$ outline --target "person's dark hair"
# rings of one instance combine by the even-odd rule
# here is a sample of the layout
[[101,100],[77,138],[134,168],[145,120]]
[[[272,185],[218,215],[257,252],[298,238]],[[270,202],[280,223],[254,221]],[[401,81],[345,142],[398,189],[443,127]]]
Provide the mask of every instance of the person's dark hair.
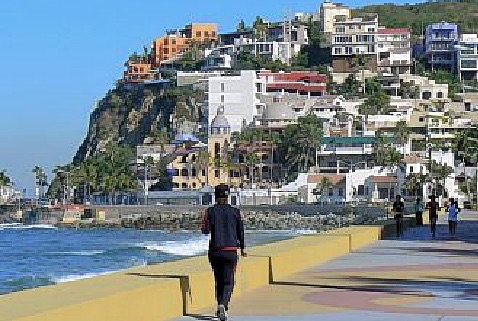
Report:
[[396,198],[395,196],[396,200],[401,201],[401,195],[398,194],[397,196],[396,194]]
[[215,197],[217,201],[218,204],[227,204],[229,193],[229,186],[223,183],[221,183],[215,187]]
[[420,202],[421,200],[422,199],[418,198],[417,197],[416,202]]

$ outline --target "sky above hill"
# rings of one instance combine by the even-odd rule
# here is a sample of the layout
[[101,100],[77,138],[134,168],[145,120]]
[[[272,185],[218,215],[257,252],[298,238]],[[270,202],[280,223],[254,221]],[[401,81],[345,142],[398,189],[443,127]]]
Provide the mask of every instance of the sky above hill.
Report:
[[[36,164],[44,167],[50,172],[55,166],[69,162],[86,134],[91,109],[121,75],[125,59],[134,51],[142,52],[142,45],[149,45],[155,37],[161,36],[166,29],[179,28],[190,22],[217,22],[221,32],[233,30],[242,17],[250,25],[258,14],[272,21],[280,20],[287,12],[315,12],[322,2],[307,0],[243,0],[239,1],[209,0],[205,1],[181,0],[172,1],[154,0],[135,1],[117,0],[86,0],[76,1],[54,0],[3,0],[0,4],[0,59],[2,63],[0,81],[0,169],[6,169],[19,188],[27,188],[30,197],[34,190],[34,178],[31,170]],[[345,0],[339,1],[353,7],[385,1],[372,1]],[[413,1],[394,1],[400,4]]]

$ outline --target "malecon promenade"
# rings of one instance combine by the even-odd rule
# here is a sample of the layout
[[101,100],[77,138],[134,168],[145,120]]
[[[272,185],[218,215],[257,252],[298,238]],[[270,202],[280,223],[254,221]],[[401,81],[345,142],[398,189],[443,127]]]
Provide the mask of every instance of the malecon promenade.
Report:
[[[230,320],[262,320],[330,320],[337,321],[360,320],[382,321],[409,320],[478,321],[478,213],[463,211],[456,239],[449,239],[444,217],[440,218],[438,237],[432,241],[427,226],[407,228],[404,238],[393,238],[394,222],[384,222],[378,225],[347,227],[315,235],[310,235],[249,249],[249,257],[242,259],[238,267],[235,293],[231,305]],[[0,296],[0,321],[85,321],[214,320],[213,278],[206,257],[195,257],[189,259],[138,268],[110,275]]]

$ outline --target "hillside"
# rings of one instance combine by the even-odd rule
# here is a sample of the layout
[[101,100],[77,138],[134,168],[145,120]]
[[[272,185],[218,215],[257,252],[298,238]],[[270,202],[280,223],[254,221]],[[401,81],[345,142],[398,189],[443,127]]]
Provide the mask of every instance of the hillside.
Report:
[[161,89],[153,87],[129,89],[120,86],[106,93],[104,98],[100,101],[90,117],[89,129],[86,137],[75,156],[74,163],[81,163],[88,157],[104,150],[109,143],[124,145],[133,147],[145,143],[152,143],[161,138],[161,132],[167,131],[169,138],[186,126],[191,126],[192,122],[196,125],[205,119],[203,103],[205,99],[204,93],[185,88],[177,88]]
[[478,0],[463,0],[459,1],[453,1],[429,2],[411,5],[400,5],[390,4],[366,6],[359,9],[353,10],[353,15],[357,16],[368,13],[378,13],[380,24],[389,27],[406,27],[411,28],[413,34],[417,36],[422,34],[422,31],[429,23],[445,21],[459,24],[462,33],[474,33],[478,32]]

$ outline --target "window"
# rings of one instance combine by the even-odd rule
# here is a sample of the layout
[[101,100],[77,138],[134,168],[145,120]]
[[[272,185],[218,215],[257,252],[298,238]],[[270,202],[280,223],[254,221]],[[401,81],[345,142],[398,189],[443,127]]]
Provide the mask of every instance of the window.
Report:
[[410,168],[409,172],[412,173],[414,172],[414,170],[413,166],[410,166]]
[[212,31],[212,37],[216,37],[216,32],[214,31]]
[[224,103],[225,99],[224,95],[221,95],[220,100],[221,98],[221,103]]
[[199,38],[201,37],[201,31],[197,31],[196,33],[196,37]]
[[374,53],[375,51],[375,46],[373,45],[368,45],[368,52],[370,53]]
[[188,170],[186,169],[182,169],[181,172],[181,176],[186,177],[188,176]]
[[329,188],[328,192],[328,196],[333,196],[334,195],[333,190],[332,188]]
[[262,87],[261,83],[256,83],[256,91],[257,93],[261,93],[262,91]]
[[176,39],[172,39],[172,43],[171,41],[172,45],[176,45]]
[[344,33],[345,31],[345,27],[341,26],[342,27],[337,27],[336,30],[337,33]]
[[206,176],[206,171],[207,170],[203,169],[201,174],[203,175],[201,176]]
[[365,189],[364,185],[359,185],[358,188],[358,193],[356,193],[360,196],[364,196],[365,195],[364,192],[365,194]]
[[477,68],[477,61],[475,60],[462,60],[461,63],[461,68]]
[[214,152],[216,160],[217,159],[221,158],[220,157],[220,145],[219,143],[215,143]]
[[185,154],[183,157],[182,155],[181,163],[187,163],[187,157]]
[[205,37],[208,38],[209,38],[209,32],[207,31],[205,31],[204,34]]
[[437,94],[437,98],[440,99],[445,98],[442,96],[444,96],[442,92],[438,92]]
[[192,168],[191,172],[191,176],[194,177],[198,176],[197,175],[197,173],[196,168]]
[[341,54],[342,52],[342,48],[335,48],[334,51],[335,54]]
[[182,183],[182,186],[180,186],[184,189],[187,189],[188,188],[187,183]]
[[225,88],[225,84],[223,83],[220,84],[221,90],[221,92],[224,92]]
[[425,118],[423,117],[419,117],[419,122],[424,122],[425,120]]
[[192,185],[193,188],[196,188],[197,185],[196,182],[193,182]]
[[215,177],[218,178],[220,177],[220,171],[221,170],[217,169],[215,171]]
[[338,192],[339,196],[344,196],[344,189],[343,188],[339,188]]

